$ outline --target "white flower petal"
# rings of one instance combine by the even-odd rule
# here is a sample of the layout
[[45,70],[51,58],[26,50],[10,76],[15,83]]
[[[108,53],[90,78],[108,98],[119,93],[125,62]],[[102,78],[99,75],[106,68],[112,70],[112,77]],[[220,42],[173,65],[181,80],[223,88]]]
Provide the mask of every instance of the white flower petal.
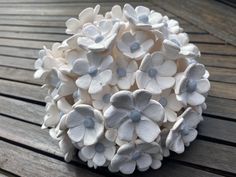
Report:
[[131,141],[134,135],[134,125],[130,119],[128,120],[127,120],[123,123],[121,125],[118,130],[118,135],[121,140],[126,141]]
[[116,150],[115,146],[111,146],[111,147],[105,149],[104,154],[107,160],[112,160],[112,159],[114,155]]
[[145,108],[150,101],[152,96],[152,94],[151,93],[144,90],[137,90],[133,92],[135,106],[139,108],[141,110],[143,110],[144,106]]
[[177,67],[174,61],[170,60],[165,61],[159,68],[158,66],[158,74],[161,76],[172,76],[176,73],[177,69]]
[[153,159],[152,162],[151,167],[153,168],[151,169],[156,169],[160,168],[162,163],[160,162],[162,161],[158,160]]
[[84,118],[84,116],[80,114],[80,113],[76,111],[71,111],[73,112],[70,112],[66,120],[67,127],[72,128],[83,124]]
[[175,82],[175,78],[171,77],[163,77],[157,76],[156,79],[158,84],[161,89],[167,89],[172,87],[173,85],[174,87]]
[[80,75],[82,75],[87,74],[89,66],[87,61],[84,59],[77,59],[73,64],[72,71],[77,74]]
[[200,94],[199,93],[195,91],[195,92],[188,94],[187,99],[188,105],[189,103],[192,107],[193,106],[199,105],[205,102],[205,97]]
[[138,168],[145,169],[143,168],[148,168],[152,163],[152,159],[150,155],[148,154],[142,154],[140,158],[137,160],[137,164]]
[[119,169],[120,169],[120,171],[124,174],[132,174],[134,172],[136,165],[135,161],[128,161],[130,162],[125,162],[121,165]]
[[163,120],[164,116],[164,110],[162,106],[157,101],[151,100],[149,104],[147,106],[143,111],[143,113],[147,118],[151,119],[156,122],[161,122]]
[[148,75],[148,74],[139,70],[136,72],[136,81],[138,88],[142,89],[147,87],[148,84],[151,79]]
[[82,148],[81,151],[82,155],[86,158],[88,159],[92,159],[94,157],[95,153],[95,151],[94,146],[86,146]]
[[79,88],[87,90],[89,87],[92,79],[90,75],[89,74],[85,74],[87,75],[84,75],[80,77],[76,80],[76,84]]
[[99,69],[102,70],[104,70],[110,68],[113,62],[113,60],[112,56],[108,55],[110,56],[108,56],[102,60],[102,62]]
[[208,79],[201,79],[197,81],[197,91],[200,93],[205,93],[209,91],[210,89],[210,83]]
[[73,128],[70,128],[67,133],[71,140],[75,142],[78,142],[82,140],[84,136],[85,132],[85,129],[83,125],[78,126]]
[[177,111],[176,112],[180,110],[182,107],[181,103],[176,99],[176,95],[175,94],[171,94],[167,99],[167,107],[173,110],[173,111]]
[[95,130],[93,129],[85,129],[84,137],[83,141],[84,139],[84,145],[87,146],[94,144],[97,142],[97,135]]
[[160,94],[162,91],[160,86],[159,86],[157,81],[155,80],[157,79],[151,79],[148,83],[145,88],[146,89],[152,93],[155,94]]
[[135,129],[137,134],[140,139],[144,141],[149,143],[154,141],[156,139],[160,132],[159,126],[153,122],[149,120],[142,120],[138,123],[137,124]]
[[191,129],[188,135],[186,135],[182,137],[183,141],[183,142],[187,144],[191,142],[196,138],[198,133],[197,130],[193,129]]
[[120,91],[116,93],[111,97],[110,101],[113,106],[117,108],[126,109],[132,109],[133,107],[133,97],[131,92],[129,91]]
[[103,153],[96,153],[93,159],[93,162],[98,166],[103,166],[105,164],[106,160],[106,159]]

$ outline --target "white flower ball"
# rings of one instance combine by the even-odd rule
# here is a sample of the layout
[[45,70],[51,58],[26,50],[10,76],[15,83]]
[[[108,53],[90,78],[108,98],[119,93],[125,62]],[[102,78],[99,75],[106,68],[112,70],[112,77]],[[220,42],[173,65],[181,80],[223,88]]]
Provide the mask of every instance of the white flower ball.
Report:
[[196,63],[201,53],[194,44],[189,43],[188,35],[184,33],[178,22],[159,13],[142,6],[133,7],[126,3],[123,8],[117,5],[104,15],[99,14],[100,5],[93,8],[87,8],[80,13],[78,19],[72,18],[66,21],[66,33],[73,35],[61,43],[55,43],[50,50],[45,47],[39,53],[39,57],[35,63],[35,78],[43,79],[48,91],[46,98],[46,114],[42,128],[49,128],[51,137],[59,141],[59,146],[64,154],[67,162],[77,155],[83,161],[87,162],[88,166],[95,168],[105,166],[112,172],[121,172],[125,174],[132,174],[135,169],[144,171],[150,168],[156,169],[160,168],[162,158],[170,155],[169,150],[178,153],[183,153],[185,149],[197,136],[196,126],[203,120],[201,113],[206,108],[205,99],[210,88],[210,84],[208,80],[209,74],[202,64]]

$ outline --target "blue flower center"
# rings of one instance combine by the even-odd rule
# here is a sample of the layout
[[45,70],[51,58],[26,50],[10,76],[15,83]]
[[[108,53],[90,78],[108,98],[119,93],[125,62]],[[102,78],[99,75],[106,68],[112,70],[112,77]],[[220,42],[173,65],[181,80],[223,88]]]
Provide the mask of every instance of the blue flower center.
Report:
[[102,98],[103,102],[107,104],[110,102],[111,94],[105,94]]
[[90,76],[95,77],[96,76],[98,71],[96,67],[95,66],[91,66],[90,68],[89,66],[89,71],[88,72]]
[[147,15],[143,14],[143,15],[138,16],[138,20],[144,23],[148,23],[149,21],[149,17]]
[[132,110],[130,113],[129,118],[134,122],[139,122],[141,118],[141,115],[140,111],[136,110]]
[[86,118],[83,122],[83,123],[85,127],[85,128],[92,129],[93,129],[95,124],[94,120],[90,117]]
[[96,143],[95,147],[95,151],[99,153],[101,153],[105,151],[105,146],[101,143]]
[[181,129],[181,134],[184,136],[188,135],[190,133],[190,129],[188,127],[184,126],[182,126]]
[[139,159],[141,155],[140,151],[135,151],[132,155],[131,159],[135,161]]
[[167,104],[167,99],[165,97],[161,97],[161,100],[160,98],[159,102],[164,108]]
[[101,35],[100,35],[96,37],[94,41],[96,42],[94,43],[99,43],[100,42],[105,38]]
[[123,68],[119,67],[118,69],[117,67],[116,73],[117,71],[117,75],[121,78],[121,77],[125,77],[126,75],[126,70]]
[[140,49],[140,44],[137,42],[133,42],[135,43],[131,44],[130,49],[131,53],[133,53]]
[[192,79],[188,80],[187,85],[187,92],[191,93],[195,91],[197,87],[197,82],[194,80],[190,80]]
[[148,73],[149,77],[154,78],[155,78],[158,72],[157,69],[153,68],[150,68],[148,71]]

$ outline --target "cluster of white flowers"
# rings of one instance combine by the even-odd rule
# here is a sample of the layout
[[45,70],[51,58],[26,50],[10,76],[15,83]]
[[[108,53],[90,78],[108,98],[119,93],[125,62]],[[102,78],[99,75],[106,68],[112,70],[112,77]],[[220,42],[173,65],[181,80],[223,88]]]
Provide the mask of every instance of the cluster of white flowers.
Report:
[[50,136],[59,141],[59,145],[65,156],[65,161],[71,161],[78,151],[78,157],[87,163],[89,167],[107,166],[111,172],[121,172],[125,174],[132,174],[136,168],[142,172],[150,168],[156,169],[160,168],[163,157],[169,156],[169,150],[183,154],[185,146],[189,145],[197,136],[196,127],[202,119],[202,111],[206,108],[205,99],[210,88],[210,84],[208,80],[209,75],[204,66],[196,61],[201,55],[197,47],[189,42],[188,36],[179,25],[178,22],[140,5],[135,8],[126,3],[123,8],[117,5],[104,15],[99,14],[100,5],[93,8],[87,8],[80,13],[78,19],[72,18],[66,22],[66,33],[73,35],[61,43],[54,44],[51,49],[44,48],[39,53],[39,57],[35,63],[35,78],[44,79],[44,86],[48,87],[48,94],[46,98],[46,114],[42,128],[49,128]]

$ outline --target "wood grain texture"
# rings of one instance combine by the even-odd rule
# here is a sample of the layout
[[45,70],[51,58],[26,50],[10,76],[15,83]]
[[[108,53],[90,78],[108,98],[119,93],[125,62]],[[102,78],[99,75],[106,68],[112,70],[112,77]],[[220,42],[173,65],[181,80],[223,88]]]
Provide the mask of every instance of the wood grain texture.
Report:
[[51,176],[60,177],[64,176],[77,177],[101,177],[101,175],[93,173],[85,169],[68,164],[59,160],[54,159],[26,149],[1,141],[0,142],[0,168],[5,169],[3,170],[11,171],[20,176],[26,176],[49,177],[53,177]]
[[216,1],[214,1],[214,3],[210,0],[199,1],[195,0],[187,0],[189,1],[181,0],[174,0],[176,1],[168,0],[163,1],[161,0],[152,0],[152,2],[158,5],[166,10],[170,11],[176,15],[177,15],[183,18],[188,21],[193,23],[202,28],[224,40],[234,45],[236,45],[236,16],[235,9],[229,6],[223,4]]

